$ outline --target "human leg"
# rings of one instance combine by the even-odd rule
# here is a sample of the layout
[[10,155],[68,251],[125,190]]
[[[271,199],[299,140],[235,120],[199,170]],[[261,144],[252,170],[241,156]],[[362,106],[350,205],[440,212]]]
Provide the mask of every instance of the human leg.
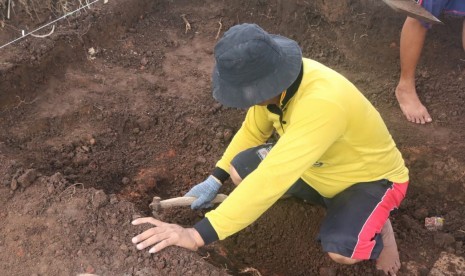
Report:
[[232,181],[236,186],[240,184],[241,183],[243,179],[239,174],[236,169],[232,164],[230,167],[230,177]]
[[407,18],[402,29],[400,41],[400,64],[401,70],[400,79],[396,89],[395,93],[401,109],[409,122],[424,124],[431,122],[432,119],[427,110],[418,97],[415,86],[415,75],[416,67],[420,58],[421,53],[426,35],[427,30],[421,22],[413,18],[407,17]]
[[340,264],[351,265],[355,264],[362,261],[363,260],[359,260],[344,256],[336,253],[330,252],[328,252],[328,256],[335,262]]
[[386,275],[395,275],[398,270],[400,269],[401,265],[399,255],[392,225],[389,218],[384,225],[382,229],[381,233],[383,244],[383,248],[376,262],[376,266],[378,270],[382,270]]
[[[381,233],[383,248],[380,253],[378,258],[376,260],[376,268],[381,271],[383,271],[387,275],[396,275],[396,272],[400,269],[401,265],[400,259],[394,234],[393,229],[391,223],[388,218],[382,229]],[[328,254],[331,259],[337,263],[350,265],[363,261],[343,256],[335,253],[329,252]]]
[[405,195],[407,184],[397,184],[384,180],[355,184],[333,198],[325,200],[328,207],[327,215],[321,226],[319,237],[324,251],[328,253],[329,257],[338,263],[347,264],[354,264],[362,260],[377,259],[377,268],[388,273],[396,273],[400,266],[399,258],[391,225],[388,219],[390,212],[398,207]]
[[271,149],[274,144],[270,143],[247,149],[237,154],[231,162],[230,171],[230,175],[231,179],[236,186],[240,184],[245,177],[255,170]]
[[[231,162],[231,166],[229,170],[231,179],[236,186],[240,184],[245,177],[254,171],[272,148],[275,144],[269,143],[245,150],[236,155],[234,159]],[[286,198],[291,196],[302,199],[307,202],[323,206],[325,205],[323,197],[314,189],[301,179],[298,179],[288,190],[283,196],[282,198]]]

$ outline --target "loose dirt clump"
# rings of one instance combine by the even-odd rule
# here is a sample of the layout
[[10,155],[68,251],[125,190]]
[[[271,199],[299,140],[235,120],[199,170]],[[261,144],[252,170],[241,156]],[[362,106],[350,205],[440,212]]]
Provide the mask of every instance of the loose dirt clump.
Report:
[[[205,179],[240,126],[246,112],[223,107],[212,99],[210,83],[213,64],[213,49],[218,37],[235,24],[247,22],[258,24],[268,31],[293,38],[301,45],[304,55],[334,68],[356,84],[382,114],[410,169],[411,183],[407,198],[392,219],[402,261],[401,275],[424,275],[438,270],[434,265],[443,256],[464,257],[465,217],[462,211],[465,198],[465,154],[462,105],[465,88],[465,58],[460,42],[461,20],[444,19],[445,25],[435,27],[430,31],[418,72],[418,90],[423,101],[429,106],[434,122],[425,126],[412,125],[405,120],[396,103],[394,92],[399,73],[398,40],[404,17],[395,13],[379,1],[237,1],[229,3],[209,0],[199,1],[150,1],[110,0],[107,4],[99,3],[58,23],[53,34],[44,38],[29,37],[0,50],[0,219],[0,275],[75,275],[82,273],[106,275],[372,275],[376,273],[373,262],[366,262],[352,266],[335,265],[322,251],[316,239],[324,209],[293,199],[280,200],[257,221],[240,233],[195,252],[172,247],[154,255],[137,251],[130,239],[143,229],[129,224],[133,218],[152,214],[148,207],[153,196],[164,198],[182,196],[193,185]],[[36,9],[40,20],[18,5],[10,22],[3,17],[2,21],[18,28],[38,26],[51,19],[50,9]],[[201,219],[205,212],[180,207],[165,210],[156,215],[167,221],[188,226]],[[443,229],[428,231],[424,225],[425,217],[444,217]],[[3,26],[0,30],[1,43],[5,43],[19,35],[18,30]],[[228,193],[234,186],[228,181],[221,192]],[[457,264],[453,273],[464,273]]]
[[[197,254],[176,248],[171,248],[159,254],[151,256],[146,252],[138,252],[130,243],[131,238],[144,228],[130,226],[130,221],[139,215],[132,202],[120,201],[115,194],[107,195],[101,190],[86,187],[81,183],[70,184],[60,172],[49,177],[39,176],[32,186],[10,196],[2,207],[2,240],[0,257],[3,261],[0,266],[0,270],[11,275],[75,275],[80,272],[101,275],[154,275],[153,270],[165,275],[226,275],[225,271],[216,268],[203,261]],[[8,194],[8,187],[2,187],[2,194]]]

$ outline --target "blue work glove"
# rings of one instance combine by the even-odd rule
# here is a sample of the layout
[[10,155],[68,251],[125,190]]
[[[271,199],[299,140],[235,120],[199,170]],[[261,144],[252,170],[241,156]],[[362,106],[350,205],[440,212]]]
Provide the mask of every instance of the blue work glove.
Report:
[[183,196],[194,197],[198,198],[191,204],[191,209],[209,208],[214,204],[210,203],[216,196],[221,186],[221,185],[214,177],[210,175],[206,180],[196,185],[187,193]]

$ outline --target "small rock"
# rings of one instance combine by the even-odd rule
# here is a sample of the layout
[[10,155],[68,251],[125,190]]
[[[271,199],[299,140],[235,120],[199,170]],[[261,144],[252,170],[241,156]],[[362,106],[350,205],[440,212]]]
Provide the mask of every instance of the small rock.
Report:
[[110,197],[110,204],[114,204],[118,202],[118,198],[117,198],[116,194],[111,194]]
[[25,173],[20,176],[17,180],[19,184],[23,187],[27,187],[31,185],[35,180],[38,176],[38,174],[36,170],[34,169],[27,169]]
[[54,187],[53,183],[48,182],[46,185],[47,190],[49,194],[51,194],[55,191],[55,187]]
[[151,125],[151,120],[148,118],[142,118],[138,120],[137,119],[137,124],[141,130],[141,131],[144,130],[149,130]]
[[212,107],[211,112],[214,113],[218,112],[222,107],[222,104],[218,103],[215,103]]
[[10,188],[13,192],[14,191],[18,188],[18,184],[16,179],[12,179],[11,183],[10,184]]
[[220,139],[222,139],[224,137],[224,133],[222,132],[218,132],[215,134],[215,138]]
[[225,129],[223,135],[224,140],[227,142],[229,142],[233,136],[233,131],[230,129]]
[[47,186],[48,191],[53,190],[59,192],[63,191],[66,187],[68,183],[68,182],[61,173],[57,172],[49,178],[49,183],[51,183],[53,187],[49,187],[48,183]]
[[202,156],[198,156],[196,160],[197,162],[202,164],[206,163],[206,158]]
[[100,190],[93,194],[93,199],[92,203],[95,208],[99,208],[105,206],[108,202],[109,201],[108,196],[102,191]]
[[101,251],[98,249],[95,250],[95,254],[98,258],[99,257],[102,255],[102,251]]
[[87,154],[82,152],[78,152],[73,160],[73,163],[78,166],[85,165],[89,162],[89,158]]
[[147,57],[143,57],[140,62],[140,64],[144,66],[148,64],[149,61],[148,61]]
[[163,257],[162,259],[158,260],[156,264],[157,268],[161,270],[165,268],[166,266],[166,261]]
[[94,274],[93,273],[95,272],[95,269],[90,265],[89,264],[86,268],[86,273]]
[[123,252],[127,252],[129,250],[127,245],[123,244],[120,246],[120,248]]
[[130,179],[127,177],[123,177],[121,181],[123,185],[126,185],[130,183]]
[[444,113],[439,114],[438,119],[441,120],[446,120],[447,118],[447,114],[443,112]]
[[93,241],[94,240],[90,237],[86,237],[84,240],[85,243],[87,244],[91,244]]

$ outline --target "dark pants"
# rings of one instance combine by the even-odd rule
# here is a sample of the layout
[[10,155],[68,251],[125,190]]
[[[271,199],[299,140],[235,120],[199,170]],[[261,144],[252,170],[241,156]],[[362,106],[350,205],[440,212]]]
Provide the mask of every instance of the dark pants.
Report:
[[[332,198],[325,198],[302,179],[298,179],[288,190],[285,194],[299,198],[311,203],[321,205],[327,209],[327,213],[321,226],[318,238],[325,252],[336,253],[346,257],[363,260],[368,259],[377,259],[383,247],[383,243],[380,233],[392,210],[397,209],[405,195],[408,183],[397,184],[384,179],[372,182],[356,183]],[[254,171],[272,148],[274,144],[266,144],[240,152],[231,163],[243,180],[249,174]]]

